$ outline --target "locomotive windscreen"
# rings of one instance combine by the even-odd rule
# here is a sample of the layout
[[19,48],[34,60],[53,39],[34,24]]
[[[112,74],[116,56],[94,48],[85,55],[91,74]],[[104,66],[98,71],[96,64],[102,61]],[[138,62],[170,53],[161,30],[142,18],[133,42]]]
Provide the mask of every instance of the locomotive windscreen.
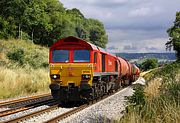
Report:
[[74,50],[74,62],[90,62],[90,51],[88,50]]
[[53,50],[52,53],[52,62],[69,62],[69,50]]

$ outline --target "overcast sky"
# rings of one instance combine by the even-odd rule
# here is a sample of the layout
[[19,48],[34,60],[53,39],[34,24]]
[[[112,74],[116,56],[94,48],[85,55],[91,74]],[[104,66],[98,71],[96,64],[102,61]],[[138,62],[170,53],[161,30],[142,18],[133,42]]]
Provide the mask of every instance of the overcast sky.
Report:
[[167,35],[166,31],[173,23],[175,19],[175,15],[177,11],[180,11],[180,0],[60,0],[64,5],[67,9],[77,8],[83,13],[86,18],[94,18],[100,20],[104,24],[108,37],[107,50],[113,52],[140,52],[138,53],[145,52],[166,52],[164,43],[165,44],[168,39],[168,35]]

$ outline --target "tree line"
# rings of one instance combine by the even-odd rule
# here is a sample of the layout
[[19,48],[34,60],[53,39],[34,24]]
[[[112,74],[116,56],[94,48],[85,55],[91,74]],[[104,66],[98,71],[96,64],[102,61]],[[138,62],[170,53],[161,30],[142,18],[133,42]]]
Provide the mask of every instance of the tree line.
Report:
[[167,31],[169,35],[170,39],[169,37],[169,41],[167,41],[166,46],[167,49],[171,50],[172,46],[175,51],[176,51],[177,61],[180,62],[180,11],[176,13],[176,18],[172,27],[170,27]]
[[0,39],[18,38],[19,39],[30,40],[37,44],[47,46],[51,45],[59,39],[69,36],[75,36],[81,38],[101,47],[105,48],[108,41],[106,33],[103,24],[99,21],[95,19],[89,19],[85,18],[83,14],[79,10],[75,8],[70,10],[63,7],[63,4],[57,0],[0,0],[0,7],[1,8],[0,15]]

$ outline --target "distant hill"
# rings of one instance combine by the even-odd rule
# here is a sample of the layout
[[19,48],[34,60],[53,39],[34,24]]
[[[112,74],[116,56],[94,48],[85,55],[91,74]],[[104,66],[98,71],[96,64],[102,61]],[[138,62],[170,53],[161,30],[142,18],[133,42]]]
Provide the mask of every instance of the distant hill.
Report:
[[176,60],[176,58],[175,53],[116,53],[116,56],[120,56],[126,59],[130,60],[134,59],[138,59],[153,58],[162,59],[169,60],[173,60],[171,61]]

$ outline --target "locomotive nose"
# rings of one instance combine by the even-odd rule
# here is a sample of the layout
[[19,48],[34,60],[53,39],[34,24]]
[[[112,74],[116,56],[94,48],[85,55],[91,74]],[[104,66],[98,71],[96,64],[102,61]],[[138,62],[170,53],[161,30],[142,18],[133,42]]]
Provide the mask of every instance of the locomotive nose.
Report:
[[72,86],[80,86],[82,82],[83,83],[89,83],[87,84],[92,85],[92,80],[93,76],[92,73],[93,69],[93,65],[88,63],[89,64],[83,63],[85,64],[81,63],[68,63],[70,64],[65,64],[57,65],[59,64],[50,65],[50,75],[51,81],[52,83],[56,83],[60,85],[61,86],[65,86],[63,87],[67,86],[71,87]]

